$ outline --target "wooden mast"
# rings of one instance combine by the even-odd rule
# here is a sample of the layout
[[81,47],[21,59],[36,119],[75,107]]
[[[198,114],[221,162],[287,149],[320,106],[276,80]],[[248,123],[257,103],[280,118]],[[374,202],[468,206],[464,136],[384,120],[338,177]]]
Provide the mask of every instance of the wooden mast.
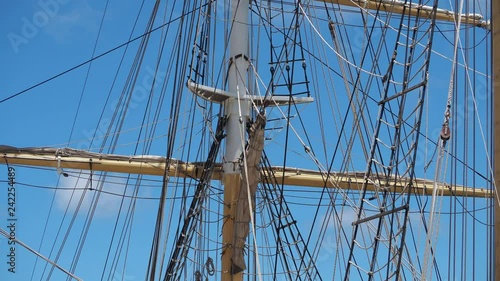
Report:
[[500,280],[500,210],[498,189],[500,186],[500,111],[500,3],[496,0],[492,0],[491,3],[492,12],[491,16],[492,22],[492,48],[493,92],[494,108],[493,112],[494,118],[494,130],[493,134],[494,146],[494,166],[495,198],[493,198],[495,207],[494,220],[494,239],[495,243],[494,250],[494,261],[493,265],[494,271],[494,280]]
[[239,281],[243,280],[243,272],[244,268],[235,269],[233,257],[234,253],[234,246],[236,210],[238,206],[238,200],[241,187],[241,180],[240,157],[244,150],[246,130],[246,122],[249,117],[250,103],[245,97],[247,94],[249,59],[248,43],[249,37],[248,17],[250,4],[249,0],[231,0],[232,17],[230,26],[229,43],[229,49],[228,90],[230,96],[224,101],[224,113],[226,120],[226,148],[223,165],[222,178],[224,189],[224,209],[223,213],[224,221],[222,229],[222,270],[221,281]]

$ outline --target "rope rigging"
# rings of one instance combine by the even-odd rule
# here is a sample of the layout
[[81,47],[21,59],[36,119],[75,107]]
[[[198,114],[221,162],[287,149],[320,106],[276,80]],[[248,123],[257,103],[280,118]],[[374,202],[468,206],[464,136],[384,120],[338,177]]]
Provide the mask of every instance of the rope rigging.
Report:
[[[269,202],[266,205],[269,210],[269,214],[272,218],[271,220],[276,230],[275,238],[277,242],[275,257],[275,264],[280,260],[287,272],[289,280],[294,280],[291,274],[293,271],[299,273],[299,280],[304,280],[300,276],[304,275],[305,280],[323,280],[311,254],[308,249],[307,245],[304,240],[289,208],[282,188],[278,188],[283,185],[278,184],[280,175],[272,173],[272,178],[267,177],[263,183],[264,187],[260,191],[265,202]],[[261,161],[262,169],[261,174],[265,171],[271,172],[269,159],[264,150]],[[299,264],[293,257],[290,262],[290,256],[294,256],[295,251],[300,258]],[[277,272],[273,272],[273,278],[277,278]]]
[[[487,108],[492,97],[480,95],[481,81],[489,79],[488,62],[479,61],[481,48],[489,43],[490,31],[474,34],[466,27],[455,29],[456,37],[464,38],[465,46],[454,44],[465,53],[461,61],[455,48],[453,60],[437,41],[447,43],[446,32],[434,18],[422,14],[418,17],[398,16],[381,5],[378,10],[368,10],[363,3],[347,9],[335,1],[326,1],[320,5],[305,1],[250,1],[248,24],[250,41],[247,55],[229,58],[229,40],[235,21],[231,19],[232,1],[156,1],[149,18],[139,18],[145,28],[135,54],[130,61],[117,59],[116,85],[124,84],[117,94],[113,80],[101,112],[97,111],[88,122],[97,122],[100,132],[92,132],[82,142],[72,141],[66,145],[90,144],[87,151],[79,149],[0,149],[3,154],[27,153],[45,161],[60,158],[52,167],[28,170],[32,175],[58,171],[62,184],[17,182],[26,190],[54,195],[46,225],[47,238],[44,231],[38,253],[49,253],[41,265],[48,269],[32,270],[32,279],[55,279],[62,275],[55,263],[77,277],[90,278],[83,270],[94,240],[104,241],[103,255],[90,261],[95,267],[95,276],[103,280],[126,279],[125,273],[144,274],[146,280],[223,280],[228,268],[221,265],[223,253],[230,253],[232,274],[238,272],[244,280],[358,280],[482,279],[493,265],[485,261],[493,256],[487,246],[493,242],[493,206],[488,191],[493,182],[488,151],[492,142],[484,141],[486,154],[475,152],[484,126],[486,138],[490,136],[492,108]],[[240,186],[235,200],[229,203],[224,197],[224,156],[220,153],[226,119],[218,101],[192,94],[191,83],[217,94],[228,89],[228,75],[247,81],[248,85],[236,87],[239,119],[242,153],[240,158],[229,161],[239,168]],[[435,108],[441,109],[439,89],[443,65],[451,61],[453,65],[443,122],[436,123]],[[133,95],[144,78],[151,82],[140,103],[135,103]],[[105,170],[109,165],[133,167],[131,174],[119,175]],[[234,220],[234,234],[230,241],[220,237],[229,220]],[[244,121],[241,104],[251,95],[250,116]],[[115,207],[105,221],[99,217],[109,199]],[[56,192],[72,198],[58,211]],[[314,97],[314,103],[306,106],[295,103],[295,97]],[[261,157],[246,153],[251,146],[265,147]],[[430,1],[408,1],[406,13]],[[450,200],[430,198],[431,192],[450,196]],[[245,69],[231,70],[242,56]],[[109,125],[105,110],[115,106]],[[263,138],[256,141],[250,137],[257,129]],[[274,108],[278,96],[288,102]],[[435,169],[434,180],[427,179],[427,171]],[[226,213],[226,206],[234,207],[234,216]],[[70,157],[81,165],[72,169]],[[426,103],[427,94],[438,100]],[[465,13],[474,13],[471,2]],[[130,66],[130,71],[121,75],[124,66]],[[439,225],[439,216],[449,217]],[[153,37],[159,23],[163,28]],[[82,102],[89,102],[89,97],[82,95]],[[434,71],[429,73],[431,57]],[[144,77],[146,66],[151,76]],[[134,175],[146,171],[148,175]]]
[[[357,220],[354,224],[353,237],[350,248],[349,261],[344,279],[348,281],[351,268],[361,275],[366,275],[368,280],[373,280],[375,275],[383,279],[398,278],[399,274],[405,274],[401,270],[407,221],[409,210],[408,204],[411,193],[406,198],[400,197],[401,201],[392,193],[385,188],[391,185],[391,173],[397,178],[401,174],[410,176],[410,186],[414,173],[413,169],[415,157],[408,157],[415,154],[418,137],[418,133],[411,139],[411,134],[419,129],[406,132],[403,122],[410,117],[403,117],[408,93],[416,90],[420,93],[416,108],[411,111],[414,115],[414,128],[418,128],[421,116],[420,109],[425,92],[426,78],[426,71],[421,71],[422,82],[413,82],[409,77],[417,77],[417,75],[410,76],[410,72],[414,64],[421,63],[421,67],[416,68],[420,70],[428,69],[430,52],[426,48],[422,52],[425,60],[421,62],[417,59],[422,56],[415,54],[414,42],[421,41],[409,27],[406,32],[408,36],[406,42],[400,42],[400,34],[404,34],[403,27],[404,16],[400,18],[400,29],[395,39],[395,45],[392,57],[386,74],[382,77],[382,81],[385,85],[379,105],[380,106],[375,133],[372,143],[369,160],[365,174],[366,184],[371,176],[380,186],[380,191],[367,200],[365,190],[359,204],[360,209],[357,215]],[[375,233],[373,239],[365,242],[365,247],[373,250],[368,262],[355,261],[354,258],[363,246],[358,240],[359,231],[364,231],[362,225],[371,221],[375,221],[374,225],[367,225],[368,229],[374,227]],[[377,255],[385,251],[380,249],[382,243],[387,243],[388,251],[394,258],[389,258],[390,262],[379,264]],[[392,106],[400,107],[396,118],[387,118],[384,110]],[[402,82],[402,89],[394,82],[396,68],[403,72]],[[364,212],[374,207],[379,208],[379,214],[365,217]],[[422,25],[428,21],[417,16],[414,21],[414,27]],[[406,141],[412,140],[414,144],[409,144],[408,152],[403,152],[402,144]],[[391,83],[397,92],[390,97],[389,93]],[[405,163],[407,160],[408,166],[401,169],[398,163]],[[432,45],[432,36],[429,36],[427,45]],[[398,51],[401,46],[406,46],[401,55]],[[378,201],[373,207],[368,202],[374,200]],[[404,64],[397,62],[398,57],[405,60]],[[382,129],[387,129],[388,137],[384,136]],[[432,31],[433,24],[430,22],[428,29]],[[410,26],[410,19],[408,18],[408,26]],[[390,151],[383,151],[390,147]],[[382,238],[389,239],[383,242]],[[403,214],[399,215],[400,210]]]
[[[190,18],[186,16],[192,14],[185,11],[198,11],[198,9],[192,9],[191,3],[195,8],[197,3],[192,3],[184,2],[182,6],[183,8],[183,15],[179,23],[177,40],[180,40],[175,46],[176,58],[172,57],[176,62],[173,73],[171,105],[170,110],[171,122],[169,126],[166,156],[168,166],[174,152],[176,139],[180,120],[179,120],[182,98],[183,81],[180,79],[180,75],[186,73],[188,68],[187,60],[188,56],[185,54],[189,52],[189,40],[181,41],[185,36],[187,40],[193,36],[193,31],[187,27]],[[160,249],[160,243],[168,240],[162,234],[164,226],[165,210],[167,188],[170,178],[169,170],[165,169],[163,177],[163,186],[161,192],[161,198],[158,208],[156,224],[152,243],[148,268],[148,276],[151,281],[155,280],[157,275],[155,271],[159,270],[158,276],[161,276],[166,253],[164,249]],[[167,231],[171,225],[167,224]]]
[[202,175],[190,204],[187,215],[185,217],[183,225],[181,229],[178,233],[171,257],[164,276],[163,280],[178,280],[180,275],[180,267],[183,263],[180,258],[186,256],[185,250],[187,251],[190,240],[190,236],[193,232],[194,223],[193,222],[194,217],[200,216],[201,203],[206,195],[206,190],[209,186],[210,181],[214,166],[216,157],[222,140],[225,136],[223,130],[226,121],[226,117],[220,117],[217,126],[214,139],[209,152],[208,157],[204,164]]

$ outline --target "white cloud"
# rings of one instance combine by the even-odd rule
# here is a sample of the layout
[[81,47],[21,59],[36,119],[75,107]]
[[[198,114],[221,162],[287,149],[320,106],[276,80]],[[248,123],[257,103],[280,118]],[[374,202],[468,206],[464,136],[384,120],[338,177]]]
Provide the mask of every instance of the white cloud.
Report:
[[[91,207],[93,200],[96,200],[98,195],[96,189],[100,188],[98,175],[95,175],[91,181],[88,174],[81,174],[77,172],[68,174],[71,176],[62,178],[59,184],[59,189],[56,194],[56,203],[58,208],[63,211],[67,209],[70,211],[76,211],[80,203],[79,213],[86,213]],[[97,205],[96,214],[99,217],[110,217],[115,215],[118,211],[122,197],[117,194],[123,194],[125,183],[121,180],[113,178],[111,182],[108,178],[102,187],[103,192],[100,194]]]
[[51,17],[49,24],[44,29],[45,33],[54,38],[59,43],[67,43],[90,34],[97,32],[102,15],[102,12],[95,10],[85,1],[79,1],[70,11],[66,12],[59,11],[52,19]]

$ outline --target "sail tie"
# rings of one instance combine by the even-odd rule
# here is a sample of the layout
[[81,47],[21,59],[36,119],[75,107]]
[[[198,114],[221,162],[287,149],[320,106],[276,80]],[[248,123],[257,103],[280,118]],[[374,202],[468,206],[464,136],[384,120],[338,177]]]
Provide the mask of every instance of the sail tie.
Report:
[[210,257],[208,257],[206,263],[205,262],[205,267],[209,276],[213,276],[215,273],[215,269],[213,261],[214,260]]

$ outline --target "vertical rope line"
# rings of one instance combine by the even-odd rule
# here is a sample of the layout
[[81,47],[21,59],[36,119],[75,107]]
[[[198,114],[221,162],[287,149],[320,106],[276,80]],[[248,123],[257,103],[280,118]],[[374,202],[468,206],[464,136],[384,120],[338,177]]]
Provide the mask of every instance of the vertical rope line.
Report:
[[[456,27],[455,32],[453,58],[452,66],[448,91],[447,103],[444,115],[445,115],[441,137],[438,144],[439,148],[434,178],[434,186],[431,203],[429,216],[428,231],[426,237],[424,256],[424,260],[422,270],[422,274],[423,280],[426,280],[429,273],[433,273],[428,269],[429,259],[434,259],[434,251],[432,251],[434,243],[432,237],[437,234],[437,230],[434,228],[435,220],[439,220],[439,216],[435,217],[438,196],[439,174],[441,169],[444,152],[447,140],[443,134],[446,134],[449,139],[449,124],[451,104],[453,99],[453,93],[458,50],[463,3],[463,0],[460,0],[458,16],[455,26]],[[428,277],[431,279],[432,275]]]

